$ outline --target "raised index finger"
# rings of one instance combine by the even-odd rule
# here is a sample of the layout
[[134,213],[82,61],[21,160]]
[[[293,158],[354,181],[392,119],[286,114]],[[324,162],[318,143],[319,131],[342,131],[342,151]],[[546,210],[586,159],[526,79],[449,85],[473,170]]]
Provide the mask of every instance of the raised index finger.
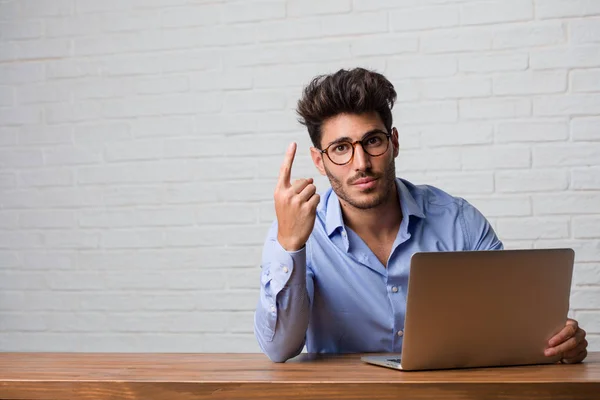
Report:
[[291,170],[293,161],[295,156],[296,148],[296,143],[292,142],[288,147],[286,152],[285,157],[280,169],[278,182],[278,186],[287,188],[291,185],[290,181],[291,177]]

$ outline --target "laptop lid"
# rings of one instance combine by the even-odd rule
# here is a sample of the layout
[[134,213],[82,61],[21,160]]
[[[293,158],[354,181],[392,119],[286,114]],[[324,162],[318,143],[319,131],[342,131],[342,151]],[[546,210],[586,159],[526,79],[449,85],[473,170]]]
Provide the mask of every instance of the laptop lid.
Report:
[[511,250],[415,253],[411,259],[401,363],[404,370],[436,369],[547,363],[557,362],[560,357],[548,358],[543,353],[549,339],[564,327],[567,317],[574,259],[573,249],[536,249],[532,250]]

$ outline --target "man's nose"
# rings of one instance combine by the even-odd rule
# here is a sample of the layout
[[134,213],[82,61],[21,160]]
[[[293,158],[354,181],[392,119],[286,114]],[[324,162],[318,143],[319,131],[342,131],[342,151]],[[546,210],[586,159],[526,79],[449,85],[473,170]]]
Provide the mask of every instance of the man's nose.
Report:
[[364,149],[360,143],[356,143],[354,146],[354,152],[353,167],[357,170],[365,170],[371,168],[371,164],[370,155],[364,151]]

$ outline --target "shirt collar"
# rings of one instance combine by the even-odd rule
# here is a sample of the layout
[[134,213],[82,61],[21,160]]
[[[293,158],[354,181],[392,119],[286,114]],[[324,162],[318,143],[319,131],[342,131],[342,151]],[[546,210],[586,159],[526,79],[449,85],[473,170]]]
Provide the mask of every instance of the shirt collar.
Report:
[[[401,209],[404,216],[409,216],[413,215],[422,218],[426,218],[426,217],[421,206],[417,203],[402,179],[396,177],[396,186]],[[333,189],[330,189],[329,197],[327,198],[326,221],[326,231],[329,237],[339,228],[343,228],[343,218],[339,199]]]

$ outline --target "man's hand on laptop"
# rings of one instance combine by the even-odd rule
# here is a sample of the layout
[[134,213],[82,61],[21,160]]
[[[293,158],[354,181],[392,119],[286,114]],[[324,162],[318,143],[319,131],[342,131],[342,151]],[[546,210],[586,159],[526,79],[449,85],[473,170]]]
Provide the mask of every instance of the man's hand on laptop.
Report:
[[320,200],[319,196],[316,192],[316,187],[313,183],[313,178],[295,180],[292,184],[290,181],[291,170],[296,150],[296,144],[292,143],[288,148],[286,154],[285,159],[281,167],[279,177],[274,196],[275,206],[278,225],[278,234],[277,238],[282,247],[287,251],[296,251],[302,248],[308,239],[313,229],[316,216],[316,210]]
[[586,332],[578,326],[578,321],[569,318],[565,327],[548,342],[548,347],[545,351],[545,355],[548,356],[562,355],[561,362],[563,363],[572,364],[581,362],[587,357],[587,347],[588,343],[585,338]]

